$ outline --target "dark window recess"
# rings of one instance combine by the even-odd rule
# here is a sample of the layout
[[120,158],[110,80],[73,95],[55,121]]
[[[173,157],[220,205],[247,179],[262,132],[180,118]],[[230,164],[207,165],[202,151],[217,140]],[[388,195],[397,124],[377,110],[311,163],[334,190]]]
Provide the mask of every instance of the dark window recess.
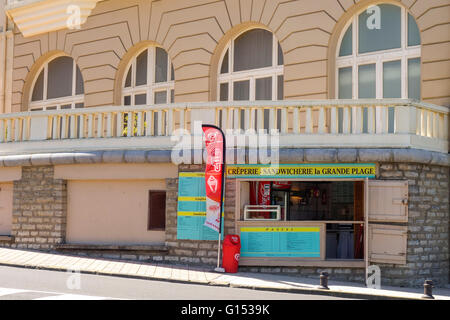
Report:
[[149,191],[149,203],[148,226],[148,230],[165,230],[165,225],[166,193],[165,191]]
[[234,43],[235,47],[234,54],[234,65],[233,70],[234,72],[268,67],[272,66],[273,35],[269,31],[261,29],[254,29],[244,33],[237,38]]
[[158,83],[163,82],[167,82],[168,76],[168,55],[166,51],[163,49],[158,47],[156,48],[155,65],[155,82]]
[[221,68],[221,74],[225,74],[229,72],[229,56],[228,49],[223,59],[222,65]]
[[64,97],[68,97],[73,95],[72,87],[73,75],[73,67],[74,61],[72,58],[64,56],[57,58],[49,63],[48,66],[47,94],[47,99],[51,99]]
[[132,67],[130,67],[128,71],[125,83],[125,88],[131,87],[132,73]]
[[33,92],[32,97],[32,101],[39,101],[43,100],[44,82],[44,71],[42,71],[36,81]]
[[283,53],[282,49],[279,43],[278,44],[278,65],[282,65],[284,64],[284,60]]
[[75,94],[77,95],[84,94],[84,85],[83,78],[81,72],[81,71],[77,65],[76,70],[76,90]]
[[228,83],[221,83],[220,86],[220,101],[228,101],[228,96],[229,92]]
[[[136,86],[145,85],[147,84],[147,76],[148,54],[148,50],[146,50],[143,52],[137,57],[136,62]],[[128,78],[126,81],[128,82]]]
[[364,241],[364,228],[362,224],[327,224],[326,231],[326,259],[364,259],[364,249],[363,245]]

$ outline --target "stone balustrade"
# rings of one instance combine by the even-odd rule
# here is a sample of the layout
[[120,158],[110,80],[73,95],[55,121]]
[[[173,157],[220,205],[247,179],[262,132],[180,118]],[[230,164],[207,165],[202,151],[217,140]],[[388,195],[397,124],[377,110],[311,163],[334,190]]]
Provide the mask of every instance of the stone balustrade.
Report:
[[175,143],[169,138],[177,131],[194,132],[194,120],[216,125],[235,134],[239,132],[246,134],[258,132],[276,130],[280,134],[279,144],[281,148],[412,148],[448,153],[448,107],[434,105],[403,99],[382,100],[340,100],[229,102],[192,103],[146,106],[118,106],[64,110],[25,112],[0,115],[0,154],[4,155],[22,153],[106,150],[123,149],[171,149]]

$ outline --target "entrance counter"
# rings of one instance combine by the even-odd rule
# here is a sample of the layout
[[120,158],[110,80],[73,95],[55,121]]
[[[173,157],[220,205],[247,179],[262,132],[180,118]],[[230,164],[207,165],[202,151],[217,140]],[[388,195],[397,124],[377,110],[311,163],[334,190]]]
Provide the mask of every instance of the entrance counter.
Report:
[[242,266],[296,266],[341,267],[365,267],[365,260],[326,260],[326,227],[327,223],[344,223],[361,224],[365,222],[361,221],[263,221],[236,221],[236,233],[241,237],[241,256],[239,264]]

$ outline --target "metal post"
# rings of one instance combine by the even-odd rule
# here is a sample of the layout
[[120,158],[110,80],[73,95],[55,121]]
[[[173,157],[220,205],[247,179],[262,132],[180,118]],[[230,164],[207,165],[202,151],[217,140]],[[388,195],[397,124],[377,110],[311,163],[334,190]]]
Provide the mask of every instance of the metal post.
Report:
[[434,299],[433,294],[432,296],[433,281],[431,280],[425,280],[424,285],[424,295],[421,297],[424,299]]
[[320,287],[319,285],[318,289],[329,290],[328,285],[328,273],[326,272],[321,272],[320,277]]
[[224,269],[220,267],[220,260],[221,244],[221,232],[219,232],[218,249],[217,266],[215,269],[216,272],[222,272],[222,273],[226,271]]
[[226,158],[226,138],[223,132],[220,128],[217,128],[220,132],[222,135],[223,142],[222,161],[223,159],[222,168],[222,177],[221,182],[222,180],[221,192],[219,220],[219,230],[218,249],[218,253],[217,266],[215,269],[216,272],[224,273],[225,269],[224,268],[220,266],[220,258],[222,230],[222,215],[224,211],[224,206],[225,182]]
[[369,212],[369,180],[367,177],[364,182],[364,240],[363,244],[364,250],[365,274],[365,283],[367,287],[368,285],[368,278],[369,258],[369,223],[368,225],[369,219],[368,220]]

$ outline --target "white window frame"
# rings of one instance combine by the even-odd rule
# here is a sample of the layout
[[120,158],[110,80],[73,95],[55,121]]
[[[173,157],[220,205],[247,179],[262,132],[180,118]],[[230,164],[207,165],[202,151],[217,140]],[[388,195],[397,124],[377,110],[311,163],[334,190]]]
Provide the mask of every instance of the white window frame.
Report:
[[[61,107],[68,105],[72,107],[69,109],[75,109],[77,105],[83,104],[84,108],[84,101],[85,95],[81,94],[77,95],[76,90],[77,65],[74,59],[72,58],[73,65],[72,84],[72,95],[70,96],[53,99],[47,99],[48,79],[48,65],[54,60],[65,56],[63,55],[54,58],[45,63],[39,70],[33,82],[31,89],[29,100],[29,110],[32,111],[42,110],[44,111],[50,108],[56,107],[56,110],[61,110]],[[43,99],[39,101],[32,101],[34,91],[36,83],[42,71],[44,72]]]
[[[340,36],[335,58],[336,63],[335,76],[336,79],[335,84],[336,100],[339,96],[339,69],[348,67],[352,67],[352,99],[358,99],[358,72],[359,66],[372,64],[376,64],[376,99],[383,99],[383,63],[393,61],[401,61],[401,99],[408,99],[408,60],[411,59],[421,58],[421,45],[412,46],[408,46],[408,11],[403,7],[399,6],[401,9],[401,47],[396,49],[391,49],[359,54],[358,52],[359,42],[359,25],[358,20],[361,13],[367,9],[362,10],[355,14],[352,19],[348,22]],[[343,38],[350,25],[352,25],[352,55],[340,57],[339,54],[341,47]]]
[[[128,64],[122,82],[122,102],[125,106],[125,97],[131,96],[131,101],[130,105],[132,106],[136,105],[135,100],[136,95],[146,94],[146,105],[155,105],[154,101],[155,93],[166,91],[166,104],[171,103],[171,94],[174,89],[175,81],[171,80],[172,76],[172,64],[169,55],[167,54],[168,63],[167,80],[166,82],[155,83],[156,50],[157,46],[149,46],[139,51],[131,60]],[[147,49],[147,84],[136,86],[136,72],[137,58]],[[131,87],[125,87],[127,76],[131,66]],[[164,50],[161,46],[160,48]]]
[[[279,43],[274,34],[272,34],[273,38],[272,47],[272,66],[263,68],[234,72],[234,43],[237,38],[246,32],[250,31],[252,30],[247,30],[235,36],[228,44],[223,51],[218,66],[217,91],[217,101],[220,101],[220,88],[221,84],[228,83],[228,101],[234,101],[234,82],[244,81],[249,80],[249,101],[256,101],[256,80],[264,78],[272,77],[272,100],[274,101],[278,100],[278,76],[284,76],[284,65],[278,65],[278,45]],[[228,51],[228,73],[221,74],[221,71],[223,60]]]

